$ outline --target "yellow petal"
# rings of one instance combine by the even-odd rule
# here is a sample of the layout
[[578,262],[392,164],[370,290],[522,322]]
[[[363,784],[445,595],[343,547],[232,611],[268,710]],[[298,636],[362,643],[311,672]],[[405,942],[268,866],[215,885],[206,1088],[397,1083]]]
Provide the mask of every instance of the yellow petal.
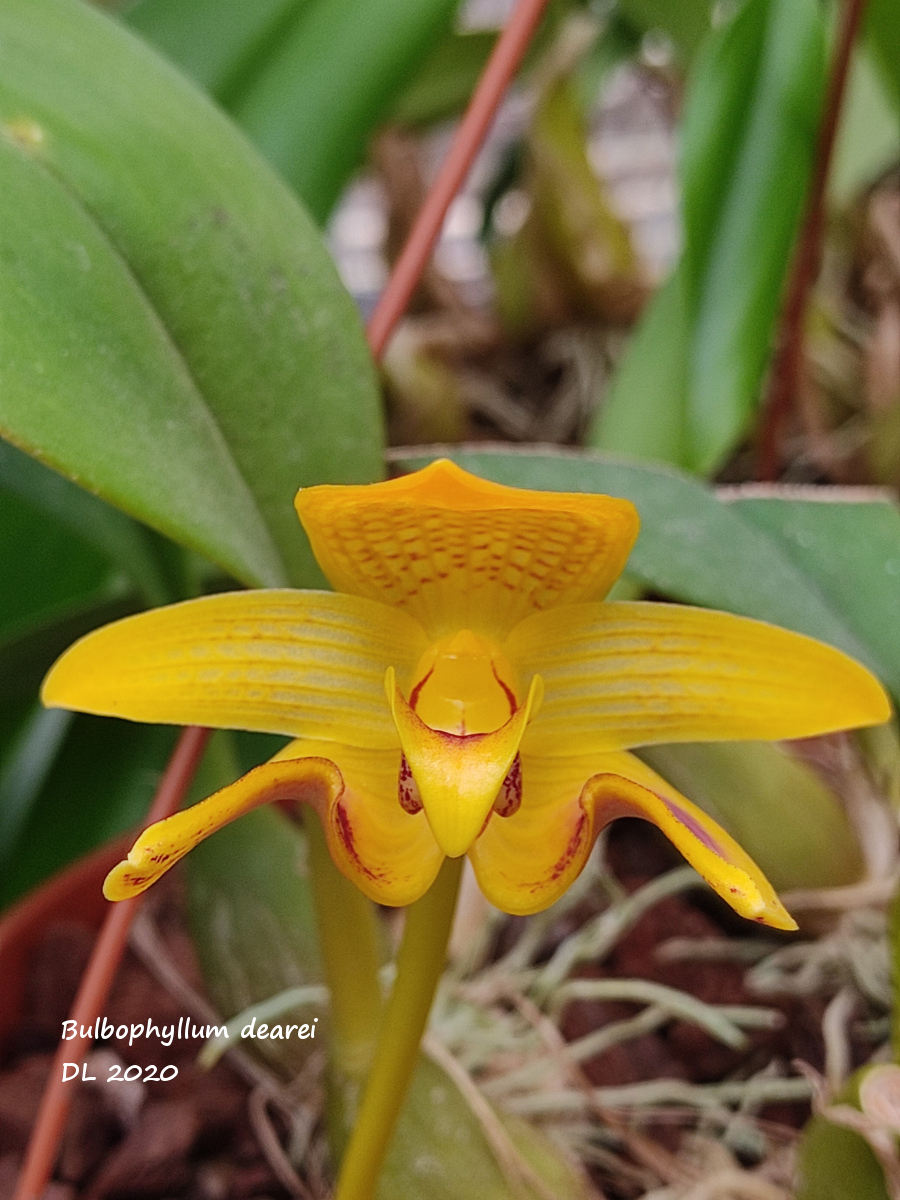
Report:
[[301,741],[293,742],[280,753],[327,755],[339,768],[344,784],[342,792],[329,794],[327,805],[319,810],[331,857],[340,870],[373,901],[390,906],[404,906],[420,898],[433,883],[444,857],[433,836],[423,811],[412,814],[401,808],[398,791],[401,751],[372,750],[336,744]]
[[320,565],[335,589],[406,609],[436,638],[464,628],[502,637],[515,623],[533,611],[604,596],[623,568],[638,531],[638,515],[630,501],[591,494],[572,494],[522,490],[484,481],[443,460],[407,477],[362,487],[326,485],[302,489],[295,503]]
[[406,614],[359,598],[312,591],[270,590],[215,595],[143,613],[106,626],[79,641],[58,660],[45,681],[41,697],[47,705],[142,721],[245,729],[341,740],[365,746],[397,746],[397,737],[382,688],[386,666],[396,665],[404,681],[427,645],[422,629]]
[[467,852],[481,889],[487,899],[502,911],[516,915],[525,915],[549,908],[568,888],[583,868],[598,833],[591,810],[581,800],[585,782],[596,766],[587,767],[582,759],[544,758],[522,754],[522,799],[518,811],[506,818],[493,813],[484,830]]
[[657,825],[712,887],[742,916],[782,929],[797,928],[760,870],[731,837],[696,806],[634,756],[623,752],[564,759],[537,759],[522,755],[523,792],[520,810],[508,819],[494,815],[469,855],[486,898],[505,911],[520,914],[538,911],[557,900],[581,871],[599,830],[619,816],[639,816]]
[[238,817],[260,805],[279,800],[310,803],[324,815],[343,790],[341,774],[332,762],[320,757],[308,757],[298,760],[280,761],[264,764],[202,802],[150,826],[138,837],[127,858],[108,874],[103,889],[106,899],[118,901],[140,894],[204,839]]
[[432,729],[417,716],[396,685],[393,670],[388,670],[386,688],[403,751],[417,785],[422,804],[434,837],[444,854],[454,858],[465,853],[479,833],[517,754],[527,722],[540,703],[542,689],[540,677],[534,676],[526,701],[501,728],[489,733],[460,735]]
[[523,746],[524,752],[562,755],[611,750],[661,742],[793,738],[884,722],[891,713],[886,693],[869,671],[843,653],[810,638],[757,621],[718,612],[676,605],[636,602],[575,606],[529,617],[513,631],[503,648],[522,679],[537,671],[544,677],[546,696],[541,711],[529,727]]

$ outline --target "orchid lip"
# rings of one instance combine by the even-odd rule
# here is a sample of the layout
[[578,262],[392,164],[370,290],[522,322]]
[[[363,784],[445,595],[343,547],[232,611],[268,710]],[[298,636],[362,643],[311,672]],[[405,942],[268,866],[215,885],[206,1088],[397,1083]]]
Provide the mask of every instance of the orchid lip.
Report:
[[527,723],[539,706],[543,695],[543,683],[539,676],[533,677],[525,703],[517,709],[505,724],[493,732],[461,735],[433,729],[422,721],[410,706],[397,686],[393,669],[389,668],[384,683],[403,751],[416,783],[431,831],[442,852],[449,857],[459,857],[467,851],[480,833],[517,754]]

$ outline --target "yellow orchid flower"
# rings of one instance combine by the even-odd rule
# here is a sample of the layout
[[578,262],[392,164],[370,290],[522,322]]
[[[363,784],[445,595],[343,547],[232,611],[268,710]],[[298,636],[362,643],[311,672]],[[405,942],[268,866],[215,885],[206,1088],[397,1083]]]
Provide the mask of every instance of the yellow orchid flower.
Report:
[[638,516],[631,502],[601,495],[551,493],[510,488],[477,479],[446,460],[413,475],[368,486],[318,486],[301,490],[295,503],[317,559],[336,591],[270,590],[208,596],[124,619],[88,635],[59,658],[43,685],[44,704],[137,720],[268,731],[297,738],[273,760],[201,803],[147,829],[104,885],[109,899],[124,899],[143,890],[207,835],[258,804],[284,797],[309,803],[317,809],[335,862],[371,899],[406,906],[428,890],[444,857],[468,854],[485,897],[507,912],[526,915],[551,905],[580,873],[600,829],[622,814],[643,817],[656,824],[738,913],[780,928],[796,927],[761,872],[727,833],[627,750],[657,741],[792,738],[886,721],[890,704],[874,676],[847,655],[809,638],[735,615],[664,603],[604,602],[637,537]]

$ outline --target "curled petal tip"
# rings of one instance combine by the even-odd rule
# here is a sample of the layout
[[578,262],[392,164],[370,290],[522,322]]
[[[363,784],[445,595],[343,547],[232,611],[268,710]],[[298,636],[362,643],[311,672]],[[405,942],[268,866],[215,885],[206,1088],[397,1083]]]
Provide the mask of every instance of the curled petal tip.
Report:
[[796,931],[799,925],[789,913],[762,874],[758,875],[758,884],[748,875],[744,882],[732,875],[726,880],[718,880],[711,873],[706,876],[709,883],[730,905],[741,916],[772,928],[787,931]]
[[323,757],[311,756],[296,759],[276,760],[258,767],[204,801],[150,826],[141,833],[126,858],[109,872],[103,886],[104,897],[113,901],[128,899],[144,891],[204,839],[238,817],[265,803],[281,800],[308,803],[322,812],[344,790],[341,773],[334,763]]
[[655,823],[718,895],[743,917],[777,929],[795,930],[797,925],[780,901],[774,889],[758,866],[733,838],[707,814],[634,756],[617,752],[604,756],[606,771],[589,779],[583,793],[584,802],[593,813],[595,827],[600,828],[616,817],[626,815],[638,816]]
[[[104,897],[109,901],[116,902],[129,899],[140,894],[153,884],[162,872],[142,869],[138,862],[132,860],[133,851],[128,858],[119,863],[107,874],[102,887]],[[135,856],[140,860],[141,856]]]
[[762,923],[774,928],[792,932],[798,931],[799,927],[796,921],[779,902],[777,911],[771,910],[757,918]]

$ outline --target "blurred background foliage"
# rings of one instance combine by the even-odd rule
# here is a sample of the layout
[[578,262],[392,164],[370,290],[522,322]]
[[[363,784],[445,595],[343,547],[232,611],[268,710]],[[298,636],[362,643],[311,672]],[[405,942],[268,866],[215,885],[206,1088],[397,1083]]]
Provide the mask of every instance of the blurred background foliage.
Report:
[[[301,483],[370,481],[383,474],[386,441],[395,466],[422,465],[433,442],[517,442],[456,452],[464,466],[508,484],[623,494],[638,504],[644,527],[624,585],[629,591],[758,616],[825,639],[865,660],[900,697],[900,518],[893,489],[900,485],[900,28],[896,0],[869,0],[853,53],[828,186],[821,268],[804,320],[805,352],[788,424],[780,441],[779,485],[753,485],[783,299],[808,198],[841,7],[816,0],[553,0],[497,125],[448,221],[436,256],[376,378],[361,328],[493,45],[508,5],[450,0],[145,0],[90,6],[77,0],[5,0],[0,9],[0,281],[0,550],[0,906],[141,817],[172,746],[173,732],[41,710],[36,693],[43,671],[72,639],[117,615],[232,585],[322,585],[290,503]],[[841,761],[798,747],[662,747],[652,763],[735,832],[782,888],[847,885],[884,866],[848,797],[863,779],[882,810],[898,801],[898,749],[893,731],[849,741]],[[270,753],[270,743],[246,738],[219,760],[217,783]],[[228,877],[212,852],[196,858],[195,894],[228,894]],[[241,827],[246,843],[296,834],[257,817]],[[262,1000],[279,981],[264,978],[242,1000]],[[821,484],[881,485],[883,491],[822,490]]]

